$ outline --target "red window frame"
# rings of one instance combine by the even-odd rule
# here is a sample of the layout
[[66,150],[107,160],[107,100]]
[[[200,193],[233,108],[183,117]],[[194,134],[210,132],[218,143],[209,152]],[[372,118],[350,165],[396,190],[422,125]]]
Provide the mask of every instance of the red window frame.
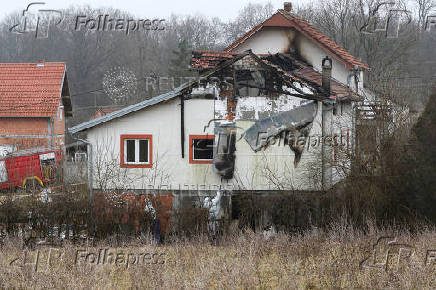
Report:
[[213,160],[194,160],[193,144],[193,140],[196,139],[214,139],[214,135],[189,135],[189,163],[192,164],[212,164],[213,162]]
[[[128,135],[122,134],[124,135],[120,135],[120,166],[123,168],[152,168],[153,164],[152,155],[153,157],[152,150],[152,143],[153,145],[152,139],[152,135]],[[148,155],[149,153],[149,163],[147,164],[125,164],[124,155],[124,144],[126,139],[148,139],[149,141],[149,150]]]

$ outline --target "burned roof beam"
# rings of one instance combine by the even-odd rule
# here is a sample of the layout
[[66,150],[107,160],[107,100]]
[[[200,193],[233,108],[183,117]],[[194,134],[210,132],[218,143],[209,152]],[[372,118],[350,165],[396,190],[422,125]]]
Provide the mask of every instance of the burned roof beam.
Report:
[[274,93],[283,94],[300,98],[317,101],[326,101],[326,100],[318,96],[305,93],[301,93],[295,94],[297,93],[291,93],[287,91],[281,90],[276,90],[264,87],[261,87],[244,83],[239,83],[239,85],[240,85],[252,88],[256,88],[262,90],[268,91]]
[[255,61],[259,64],[266,70],[271,71],[276,74],[278,74],[276,69],[273,67],[264,62],[264,61],[250,50],[246,52],[248,52],[250,56],[252,56]]
[[185,88],[181,90],[180,94],[185,94],[188,90],[192,88],[192,86],[199,82],[200,78],[201,79],[207,78],[211,76],[218,71],[219,71],[231,65],[237,61],[241,59],[250,54],[251,50],[249,50],[237,55],[237,56],[231,59],[227,60],[221,64],[210,70],[205,73],[200,74],[199,79],[199,80],[195,80],[191,81],[187,83]]
[[317,94],[310,94],[306,93],[302,90],[298,88],[290,82],[286,80],[284,80],[285,84],[294,90],[296,91],[303,96],[305,96],[302,98],[311,99],[309,100],[324,101],[325,99],[325,98],[320,96]]
[[[256,55],[250,50],[248,52],[261,66],[267,70],[272,72],[279,77],[291,88],[298,92],[297,93],[301,94],[300,98],[303,98],[311,100],[320,101],[326,101],[325,97],[320,96],[317,94],[308,94],[303,91],[292,84],[293,83],[289,81],[284,77],[290,77],[279,67],[267,63]],[[324,94],[324,92],[321,87],[318,93]],[[288,92],[284,93],[292,96],[293,94],[292,94]],[[293,95],[297,95],[299,94],[295,94]],[[329,100],[327,97],[327,101]]]

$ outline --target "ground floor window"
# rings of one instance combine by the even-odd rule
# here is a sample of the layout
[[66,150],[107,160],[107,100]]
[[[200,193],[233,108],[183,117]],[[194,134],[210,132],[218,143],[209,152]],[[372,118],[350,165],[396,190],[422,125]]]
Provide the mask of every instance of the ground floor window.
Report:
[[189,156],[189,162],[192,164],[205,164],[212,163],[213,159],[213,155],[214,135],[190,135],[189,140],[190,145]]
[[148,168],[152,167],[152,135],[121,135],[121,167],[134,168]]

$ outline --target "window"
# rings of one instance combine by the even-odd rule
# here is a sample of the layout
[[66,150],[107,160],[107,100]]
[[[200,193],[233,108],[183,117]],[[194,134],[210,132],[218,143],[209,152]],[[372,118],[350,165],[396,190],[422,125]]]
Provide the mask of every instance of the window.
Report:
[[152,135],[121,135],[121,167],[126,168],[152,168]]
[[87,153],[83,152],[76,152],[74,158],[74,162],[83,162],[87,160]]
[[192,164],[211,164],[213,160],[213,155],[214,135],[190,135],[189,140],[190,144],[189,157],[189,162]]

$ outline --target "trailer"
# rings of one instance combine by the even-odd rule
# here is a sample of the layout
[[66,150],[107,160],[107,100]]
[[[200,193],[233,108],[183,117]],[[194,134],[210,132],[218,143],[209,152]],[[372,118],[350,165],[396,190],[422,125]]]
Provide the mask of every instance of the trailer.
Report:
[[0,190],[6,190],[4,189],[14,190],[18,188],[22,188],[28,191],[36,188],[40,188],[61,183],[62,179],[61,162],[63,158],[63,151],[58,148],[35,148],[37,149],[22,150],[9,153],[5,156],[0,157]]

